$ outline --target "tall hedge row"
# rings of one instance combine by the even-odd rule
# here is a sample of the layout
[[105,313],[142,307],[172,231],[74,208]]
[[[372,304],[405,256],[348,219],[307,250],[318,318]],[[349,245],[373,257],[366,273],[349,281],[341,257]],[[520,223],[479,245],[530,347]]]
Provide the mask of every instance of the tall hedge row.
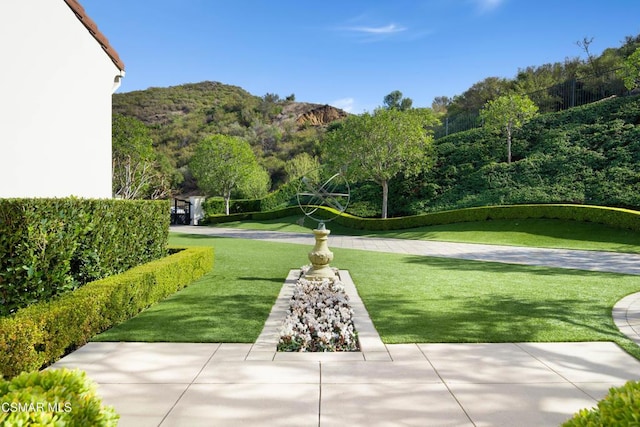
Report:
[[211,270],[213,263],[213,249],[206,247],[184,249],[170,256],[138,266],[123,273],[107,277],[90,283],[76,290],[47,301],[40,302],[19,310],[10,316],[0,317],[0,376],[12,377],[23,371],[37,370],[54,362],[72,350],[86,343],[92,336],[136,315],[143,309],[181,289]]
[[88,282],[125,271],[130,268],[166,255],[168,236],[170,206],[168,201],[135,201],[66,198],[62,199],[0,199],[0,316],[12,313],[20,308],[79,287]]

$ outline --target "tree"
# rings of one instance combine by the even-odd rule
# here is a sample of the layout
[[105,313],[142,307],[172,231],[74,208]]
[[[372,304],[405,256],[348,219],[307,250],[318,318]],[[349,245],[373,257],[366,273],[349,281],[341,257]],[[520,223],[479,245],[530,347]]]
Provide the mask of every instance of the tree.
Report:
[[242,197],[253,199],[258,199],[267,195],[271,186],[271,180],[269,172],[263,167],[256,163],[255,166],[250,172],[247,178],[238,188],[238,190]]
[[618,74],[622,79],[627,90],[632,90],[636,88],[640,85],[640,48],[637,48],[624,62],[621,70],[619,70]]
[[448,111],[448,107],[451,105],[452,101],[449,97],[445,96],[436,96],[432,102],[431,107],[434,112],[435,113],[440,116],[446,115]]
[[480,117],[483,122],[483,128],[488,131],[502,133],[506,136],[507,146],[507,160],[510,164],[512,159],[511,147],[512,135],[514,131],[520,128],[537,114],[538,108],[526,95],[509,94],[497,98],[497,99],[487,102],[480,113]]
[[147,194],[156,174],[154,167],[155,154],[152,144],[152,139],[149,135],[149,131],[143,123],[135,118],[114,114],[112,121],[112,170],[113,176],[112,185],[114,196],[126,199],[133,199],[141,197]]
[[474,84],[462,94],[454,96],[448,108],[448,115],[472,114],[476,114],[486,102],[511,91],[514,83],[510,79],[495,77],[488,77],[481,81]]
[[377,109],[373,114],[367,113],[347,117],[341,126],[328,133],[324,146],[324,152],[330,164],[336,167],[346,166],[348,175],[351,180],[371,180],[382,186],[382,218],[387,218],[388,195],[389,181],[401,173],[408,177],[416,175],[430,165],[432,158],[432,136],[428,129],[439,122],[429,109],[402,111],[394,109]]
[[229,215],[229,204],[232,192],[241,188],[247,184],[258,167],[255,156],[248,142],[236,137],[221,135],[213,135],[205,138],[198,144],[189,166],[192,173],[196,179],[199,187],[208,194],[223,197],[225,202],[225,213]]
[[387,109],[395,109],[403,111],[411,109],[413,102],[411,98],[403,98],[403,94],[399,90],[395,90],[385,96],[383,101]]
[[287,175],[287,181],[290,182],[301,177],[306,176],[316,181],[319,179],[319,172],[320,164],[317,158],[305,152],[303,152],[294,157],[285,164],[285,171]]

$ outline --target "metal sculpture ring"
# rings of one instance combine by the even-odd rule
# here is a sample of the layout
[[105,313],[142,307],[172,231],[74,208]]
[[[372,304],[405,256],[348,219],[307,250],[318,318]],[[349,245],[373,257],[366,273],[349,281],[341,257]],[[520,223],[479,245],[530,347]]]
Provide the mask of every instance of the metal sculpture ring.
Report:
[[[350,198],[350,189],[346,178],[342,172],[338,172],[326,180],[319,178],[315,179],[305,176],[300,179],[297,196],[298,204],[300,208],[306,216],[320,223],[328,222],[334,219],[346,210],[348,206]],[[317,214],[321,207],[329,207],[337,212],[332,216],[325,211],[323,217],[325,218],[320,218]]]

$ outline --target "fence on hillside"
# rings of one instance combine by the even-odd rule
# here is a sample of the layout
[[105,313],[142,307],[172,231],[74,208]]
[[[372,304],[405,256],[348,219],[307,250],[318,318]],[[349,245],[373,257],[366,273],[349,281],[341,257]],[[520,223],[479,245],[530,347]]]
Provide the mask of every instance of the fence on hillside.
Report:
[[[529,98],[538,106],[541,113],[556,112],[602,100],[614,96],[623,96],[629,93],[624,84],[617,74],[619,67],[605,72],[599,75],[594,75],[579,79],[575,78],[528,94]],[[441,126],[435,129],[434,134],[435,139],[455,133],[481,127],[479,111],[460,114],[443,118]]]

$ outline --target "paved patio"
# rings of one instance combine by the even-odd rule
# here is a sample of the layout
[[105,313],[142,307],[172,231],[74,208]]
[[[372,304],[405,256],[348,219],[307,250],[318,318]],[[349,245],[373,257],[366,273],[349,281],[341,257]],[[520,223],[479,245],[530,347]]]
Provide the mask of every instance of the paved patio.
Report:
[[84,369],[99,385],[99,392],[106,403],[114,405],[121,416],[120,426],[401,426],[557,426],[581,408],[594,406],[610,387],[624,384],[627,380],[640,378],[640,363],[611,342],[595,343],[423,344],[385,345],[393,361],[366,360],[356,353],[332,354],[296,354],[297,358],[278,358],[274,351],[271,360],[252,360],[252,344],[94,343],[90,343],[55,364],[53,368],[66,367]]
[[[295,277],[294,270],[288,278],[260,337],[252,344],[210,343],[89,343],[52,366],[84,369],[97,383],[105,403],[114,405],[121,416],[120,426],[516,426],[557,426],[581,408],[594,406],[607,392],[610,387],[623,385],[627,380],[640,379],[640,362],[611,342],[561,343],[443,344],[382,344],[354,287],[346,285],[356,313],[356,327],[361,335],[362,351],[349,353],[277,353],[274,347],[274,332],[287,298],[287,287]],[[593,269],[607,267],[597,253],[593,265],[589,260],[594,252],[572,251],[549,252],[517,248],[501,253],[499,247],[481,248],[458,244],[455,250],[438,242],[430,242],[434,256],[487,256],[536,265],[564,260],[563,267]],[[619,328],[640,344],[640,294],[625,297],[614,308],[613,317]],[[330,246],[350,245],[368,250],[399,250],[396,244],[404,245],[405,253],[427,255],[423,246],[417,247],[410,241],[393,242],[357,238],[331,240]],[[228,236],[296,242],[313,245],[312,236],[249,232],[236,230],[223,232]],[[639,275],[638,258],[607,254],[623,271]],[[222,229],[179,227],[178,232],[217,233]]]

